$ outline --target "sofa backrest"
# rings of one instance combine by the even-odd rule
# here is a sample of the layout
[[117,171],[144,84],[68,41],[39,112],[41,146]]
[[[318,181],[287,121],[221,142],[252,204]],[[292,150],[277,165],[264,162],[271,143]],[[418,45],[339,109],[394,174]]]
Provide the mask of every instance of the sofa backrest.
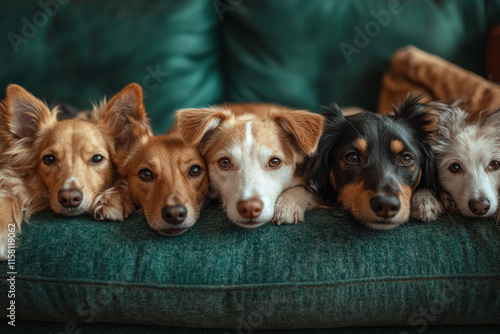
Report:
[[16,82],[51,103],[67,102],[83,109],[92,107],[90,101],[98,101],[105,95],[111,96],[132,81],[144,86],[145,103],[156,133],[164,132],[172,125],[172,113],[178,108],[200,107],[223,102],[267,101],[320,112],[321,107],[335,101],[342,105],[357,105],[371,110],[375,108],[381,77],[393,52],[409,43],[486,77],[484,47],[488,29],[500,22],[500,0],[415,1],[409,0],[360,0],[356,1],[290,0],[191,0],[117,1],[50,0],[32,1],[5,1],[0,6],[0,31],[4,37],[0,42],[0,87]]

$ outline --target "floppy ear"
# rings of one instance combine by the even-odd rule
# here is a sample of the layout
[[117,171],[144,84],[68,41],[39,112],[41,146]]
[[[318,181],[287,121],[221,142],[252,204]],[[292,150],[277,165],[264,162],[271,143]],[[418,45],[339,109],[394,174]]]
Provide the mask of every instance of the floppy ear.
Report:
[[439,117],[436,105],[432,107],[428,104],[420,103],[421,96],[413,96],[410,94],[406,100],[398,107],[394,107],[395,119],[405,124],[412,132],[417,141],[419,149],[422,154],[422,164],[421,162],[422,175],[417,188],[426,188],[432,191],[437,196],[440,192],[440,188],[437,176],[437,169],[436,164],[431,146],[436,140],[436,136],[438,131]]
[[37,132],[41,130],[46,126],[50,125],[56,122],[57,112],[51,112],[47,105],[35,97],[23,88],[14,84],[7,86],[6,97],[0,110],[0,120],[4,125],[2,131],[6,131],[8,136],[14,141],[24,138],[34,138]]
[[215,129],[224,121],[229,119],[232,115],[231,111],[221,108],[203,108],[199,109],[182,109],[177,111],[175,116],[176,120],[176,127],[188,145],[199,145],[205,135]]
[[141,86],[135,83],[131,83],[124,88],[118,93],[106,104],[102,103],[100,108],[93,111],[93,117],[100,126],[104,127],[105,131],[114,139],[114,148],[116,152],[115,161],[121,161],[136,143],[145,140],[150,137],[152,133],[143,102],[143,96]]
[[337,104],[333,104],[324,114],[324,128],[323,133],[319,141],[316,153],[307,159],[304,165],[304,173],[307,183],[315,194],[323,198],[326,203],[336,202],[336,191],[330,179],[331,167],[331,154],[339,133],[341,125],[345,120],[341,110]]
[[269,117],[283,128],[285,132],[291,135],[305,154],[309,155],[313,154],[316,150],[323,128],[324,119],[321,115],[302,110],[296,110],[281,108],[273,108],[270,112]]

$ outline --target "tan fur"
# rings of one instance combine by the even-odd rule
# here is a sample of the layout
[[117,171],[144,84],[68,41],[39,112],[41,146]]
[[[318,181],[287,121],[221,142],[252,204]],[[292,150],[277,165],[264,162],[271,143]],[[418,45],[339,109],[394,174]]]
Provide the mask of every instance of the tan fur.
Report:
[[[360,183],[356,183],[345,186],[339,193],[338,200],[344,209],[351,212],[354,218],[359,221],[364,222],[368,225],[372,222],[377,221],[378,218],[371,208],[370,201],[375,195],[374,191],[365,190],[362,182]],[[394,224],[400,224],[405,222],[409,219],[410,213],[410,204],[411,196],[413,191],[410,187],[399,184],[400,191],[397,194],[399,200],[401,204],[398,214],[392,222]]]
[[362,182],[360,183],[356,183],[350,184],[344,187],[340,192],[338,198],[342,205],[345,210],[352,212],[353,216],[357,219],[361,221],[371,220],[375,216],[374,212],[370,209],[370,200],[374,195],[373,191],[365,190]]
[[[151,136],[146,137],[140,136],[133,138],[127,154],[128,158],[116,161],[120,170],[127,178],[131,196],[135,204],[142,208],[147,221],[151,228],[161,233],[174,228],[165,222],[162,217],[162,210],[165,206],[184,205],[189,213],[183,226],[191,227],[197,220],[208,190],[208,177],[206,164],[202,156],[195,147],[186,143],[179,134],[175,133],[155,137]],[[145,182],[139,178],[139,172],[147,167],[156,177],[151,181]],[[190,166],[199,165],[203,170],[201,175],[196,177],[188,177]]]
[[411,198],[413,193],[413,189],[409,186],[401,184],[399,184],[399,188],[402,190],[398,193],[398,197],[399,199],[401,204],[398,216],[401,216],[400,221],[404,221],[408,220],[410,216]]
[[367,148],[368,145],[366,140],[362,138],[358,138],[355,140],[355,144],[359,151],[362,153],[366,152]]
[[415,191],[418,186],[420,183],[422,175],[422,169],[420,169],[419,172],[417,181],[413,189]]
[[329,178],[330,182],[334,189],[338,188],[337,187],[335,177],[333,170],[330,170]]
[[[130,120],[145,121],[145,113],[142,101],[142,92],[139,85],[131,84],[118,93],[108,104],[104,102],[92,111],[92,120],[77,118],[57,122],[58,107],[51,110],[41,101],[19,86],[11,84],[7,89],[6,98],[1,107],[0,118],[3,124],[0,128],[0,137],[4,142],[0,158],[2,179],[0,186],[0,258],[6,245],[2,232],[8,224],[15,222],[19,233],[21,220],[27,221],[32,214],[49,207],[57,213],[71,215],[89,212],[97,219],[122,220],[135,210],[127,189],[115,173],[114,157],[115,145],[120,143],[120,132],[112,131],[110,126],[125,118],[122,127],[127,127]],[[83,195],[81,204],[74,208],[64,208],[59,201],[58,194],[65,189],[79,189]],[[53,155],[56,159],[53,164],[44,164],[44,156]],[[96,154],[104,158],[102,162],[96,163],[92,160]]]
[[402,152],[404,148],[404,144],[399,140],[395,139],[396,140],[392,140],[390,144],[390,148],[395,155],[396,153],[396,155]]

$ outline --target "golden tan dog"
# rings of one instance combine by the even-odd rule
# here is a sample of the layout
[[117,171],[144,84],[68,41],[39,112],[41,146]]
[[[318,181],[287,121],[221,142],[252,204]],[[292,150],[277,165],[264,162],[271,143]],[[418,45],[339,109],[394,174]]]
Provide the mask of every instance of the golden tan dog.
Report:
[[117,177],[113,160],[115,148],[126,144],[123,133],[130,125],[131,120],[147,123],[142,98],[142,90],[138,84],[130,84],[108,102],[104,101],[91,112],[92,120],[77,118],[57,121],[58,107],[51,110],[41,101],[19,86],[11,84],[7,89],[6,98],[1,107],[0,114],[0,133],[2,153],[0,159],[2,166],[0,173],[0,259],[6,259],[8,244],[13,242],[13,233],[21,231],[21,221],[28,219],[33,213],[49,207],[56,213],[71,216],[89,212],[97,219],[122,220],[135,210],[125,182]]

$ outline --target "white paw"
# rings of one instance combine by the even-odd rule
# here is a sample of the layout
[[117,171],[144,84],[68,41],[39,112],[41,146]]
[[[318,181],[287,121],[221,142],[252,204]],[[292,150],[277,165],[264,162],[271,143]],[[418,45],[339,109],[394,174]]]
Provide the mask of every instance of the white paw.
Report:
[[96,220],[115,220],[122,221],[135,211],[135,207],[132,202],[129,195],[116,188],[111,188],[104,191],[97,196],[91,209],[91,212]]
[[285,190],[278,198],[275,204],[273,220],[271,221],[277,225],[286,224],[295,224],[304,221],[305,212],[307,209],[309,202],[309,194],[305,188],[300,186]]
[[277,203],[276,201],[274,215],[272,219],[272,222],[277,225],[286,224],[296,224],[300,222],[304,221],[304,215],[306,208],[300,208],[297,204],[291,203],[293,201],[285,200],[278,198]]
[[421,189],[414,193],[411,199],[411,218],[421,221],[425,222],[429,222],[434,221],[438,219],[440,214],[443,212],[443,208],[439,200],[434,196],[430,190],[426,189]]

